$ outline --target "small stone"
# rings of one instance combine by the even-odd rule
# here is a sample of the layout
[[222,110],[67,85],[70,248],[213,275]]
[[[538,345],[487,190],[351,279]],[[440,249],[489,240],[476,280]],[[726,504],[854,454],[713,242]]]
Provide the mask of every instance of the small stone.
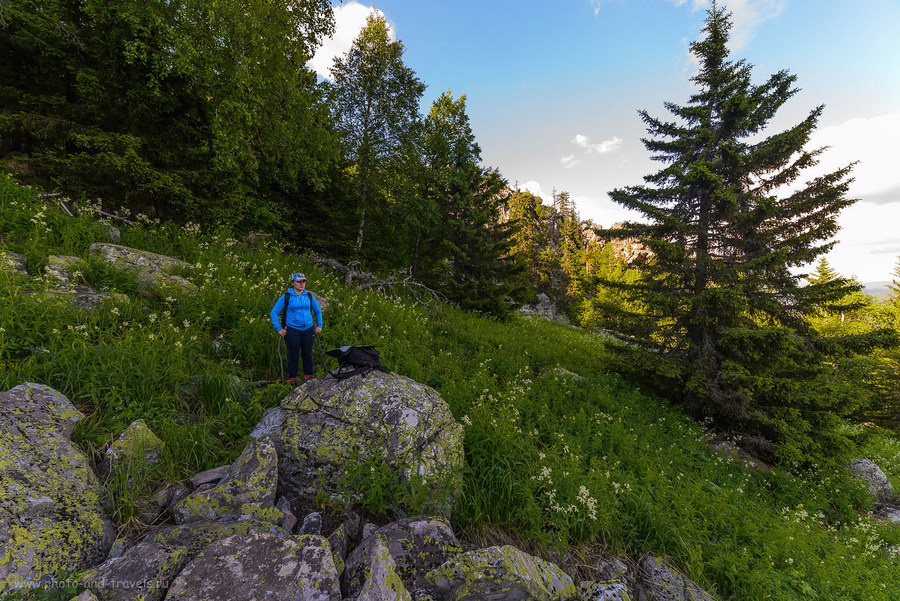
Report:
[[362,535],[361,537],[363,541],[368,538],[374,534],[379,528],[378,525],[368,522],[363,525],[362,530]]
[[343,523],[346,530],[347,538],[354,539],[359,535],[360,531],[361,518],[360,515],[348,509],[349,510],[345,510],[345,519]]
[[114,226],[110,224],[104,224],[104,234],[108,242],[115,244],[119,243],[121,239],[121,234],[119,229]]
[[[285,496],[281,496],[276,504],[276,508],[280,510],[284,517],[278,524],[289,534],[293,532],[293,530],[297,523],[298,519],[293,513],[289,502]],[[315,533],[307,533],[310,534],[317,534]]]
[[206,470],[195,474],[190,480],[191,484],[196,488],[204,484],[218,484],[228,473],[232,465],[224,465],[218,467]]
[[320,512],[312,512],[305,517],[302,524],[298,530],[298,534],[302,534],[321,535],[322,531],[322,517]]

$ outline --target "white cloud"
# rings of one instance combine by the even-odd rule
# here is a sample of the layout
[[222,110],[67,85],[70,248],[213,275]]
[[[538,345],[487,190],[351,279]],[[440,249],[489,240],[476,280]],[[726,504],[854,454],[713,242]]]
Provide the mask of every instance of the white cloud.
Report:
[[581,164],[581,160],[576,158],[574,154],[571,154],[560,158],[562,165],[566,168],[573,168]]
[[542,199],[543,200],[552,200],[552,194],[545,194],[543,191],[539,182],[532,180],[521,185],[521,189],[525,190],[529,192],[533,195]]
[[590,138],[582,134],[577,134],[572,141],[576,145],[583,149],[588,153],[595,152],[599,154],[605,154],[613,152],[619,148],[623,140],[616,136],[598,143],[591,143]]
[[[352,44],[365,24],[369,15],[373,13],[380,16],[384,16],[383,12],[373,6],[368,6],[354,0],[334,6],[335,26],[335,31],[333,36],[325,40],[313,57],[306,65],[323,78],[330,79],[330,71],[335,57],[342,55],[348,52]],[[396,34],[393,26],[389,24],[389,34],[392,40],[396,39]]]
[[[727,11],[732,13],[732,28],[728,46],[732,52],[742,49],[752,38],[757,28],[764,22],[778,17],[784,10],[788,4],[788,0],[723,0],[722,3]],[[695,12],[708,9],[709,4],[708,0],[690,0],[691,10]],[[678,7],[687,4],[689,0],[667,0]]]
[[900,112],[868,118],[854,118],[838,125],[821,128],[814,133],[810,143],[811,148],[829,146],[828,150],[821,155],[821,164],[809,172],[815,174],[825,173],[855,161],[859,161],[852,173],[851,196],[859,197],[862,201],[883,204],[894,202],[900,203],[900,172],[897,168],[896,150],[900,144]]
[[820,164],[803,174],[804,182],[858,160],[851,174],[854,179],[850,186],[849,197],[861,199],[858,203],[843,211],[839,218],[842,228],[837,237],[839,241],[828,257],[829,261],[838,272],[846,276],[855,275],[863,282],[890,280],[891,272],[897,262],[900,237],[897,226],[900,222],[900,173],[896,168],[896,149],[900,143],[900,112],[868,118],[855,118],[838,125],[821,128],[815,132],[809,144],[810,148],[829,147],[820,157]]

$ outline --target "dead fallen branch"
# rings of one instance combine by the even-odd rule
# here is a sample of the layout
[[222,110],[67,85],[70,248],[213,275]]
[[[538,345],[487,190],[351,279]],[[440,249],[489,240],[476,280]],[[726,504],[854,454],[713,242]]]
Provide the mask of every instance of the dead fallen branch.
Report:
[[344,284],[349,287],[356,281],[360,290],[375,289],[386,296],[400,297],[400,290],[404,291],[416,301],[426,307],[435,302],[448,302],[447,298],[442,294],[412,279],[412,268],[403,269],[395,278],[380,278],[371,273],[360,270],[358,261],[353,261],[345,265],[332,258],[315,258],[314,262],[320,266],[344,273]]

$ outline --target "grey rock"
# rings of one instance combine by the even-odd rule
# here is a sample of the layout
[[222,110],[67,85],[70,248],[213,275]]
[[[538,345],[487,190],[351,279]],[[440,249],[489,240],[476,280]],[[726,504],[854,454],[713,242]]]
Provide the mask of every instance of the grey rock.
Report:
[[[282,402],[281,427],[272,435],[279,452],[279,485],[305,500],[313,500],[318,491],[329,496],[342,494],[340,478],[349,463],[374,456],[383,457],[397,472],[401,480],[419,479],[443,500],[455,498],[463,460],[463,427],[454,420],[447,405],[433,389],[397,374],[374,371],[364,376],[355,376],[342,380],[329,377],[313,379],[294,390]],[[324,490],[316,490],[320,481]]]
[[230,519],[242,516],[267,519],[276,524],[283,517],[274,505],[277,476],[277,457],[275,449],[270,439],[266,438],[251,442],[230,469],[226,477],[214,488],[193,493],[180,501],[172,509],[177,524],[212,519]]
[[191,477],[190,482],[195,488],[205,484],[218,484],[221,480],[227,476],[231,468],[231,465],[225,465],[209,469],[198,473]]
[[648,601],[716,601],[714,597],[702,589],[693,581],[679,573],[663,561],[649,555],[641,559],[639,563],[639,581]]
[[884,520],[890,523],[900,524],[900,507],[890,506],[886,506],[881,508],[881,509],[878,513]]
[[570,379],[574,381],[584,381],[583,377],[562,367],[557,367],[545,371],[541,375],[542,378],[550,377],[562,379]]
[[587,581],[580,583],[578,591],[578,601],[632,601],[633,598],[626,584],[621,581],[597,582]]
[[131,540],[127,538],[117,538],[113,544],[107,556],[106,560],[114,559],[123,556],[128,550],[134,546]]
[[113,478],[119,469],[124,469],[129,472],[140,471],[146,471],[147,466],[158,464],[163,450],[163,443],[141,418],[128,426],[107,449],[102,460],[98,466],[101,475],[109,475]]
[[209,520],[162,528],[153,532],[145,537],[144,541],[153,542],[170,547],[185,547],[190,560],[209,545],[216,541],[237,535],[256,534],[264,534],[286,539],[290,535],[282,529],[269,521],[256,519],[217,521]]
[[596,566],[596,571],[599,581],[623,581],[628,578],[630,570],[627,564],[620,558],[613,557],[599,561]]
[[274,407],[266,410],[263,414],[260,420],[252,430],[249,436],[256,439],[268,436],[276,437],[280,436],[280,431],[284,413],[281,407]]
[[[292,510],[289,502],[286,497],[281,496],[276,504],[276,508],[282,512],[283,517],[279,524],[287,533],[292,533],[298,521]],[[305,532],[301,532],[301,534],[318,534],[320,533]]]
[[333,532],[327,537],[332,553],[337,571],[339,576],[343,574],[345,569],[345,560],[347,556],[348,544],[348,539],[345,527],[342,524]]
[[58,572],[84,569],[103,561],[115,539],[115,529],[102,507],[105,494],[88,458],[70,439],[74,426],[84,417],[62,394],[46,386],[27,382],[0,394],[0,550],[0,597],[15,583],[25,580],[37,581],[55,576]]
[[380,539],[369,549],[367,565],[367,577],[364,585],[356,598],[356,601],[412,601],[412,597],[396,571],[396,564],[386,545]]
[[440,598],[456,601],[504,600],[515,601],[525,600],[560,601],[573,599],[578,593],[572,578],[556,566],[510,546],[484,548],[457,555],[442,565],[426,574],[427,588]]
[[866,488],[879,502],[888,503],[895,499],[893,488],[889,480],[879,466],[869,459],[853,459],[850,463],[849,468],[852,476],[863,484]]
[[363,525],[361,533],[361,537],[363,540],[367,539],[371,537],[378,531],[379,527],[378,525],[368,522]]
[[385,545],[396,564],[395,570],[403,581],[406,588],[411,591],[426,588],[425,574],[464,551],[444,518],[421,517],[401,520],[384,526],[362,540],[358,547],[347,557],[346,565],[348,592],[352,597],[360,590],[366,581],[369,562],[375,545]]
[[144,601],[160,601],[176,574],[181,571],[187,560],[187,550],[182,547],[170,548],[151,542],[141,542],[128,550],[124,555],[108,560],[96,568],[90,570],[82,576],[82,581],[92,583],[91,589],[101,600],[110,599],[121,599],[123,591],[131,593]]
[[302,524],[298,530],[298,534],[321,535],[322,533],[322,515],[318,512],[312,512],[304,517]]
[[568,325],[570,322],[567,316],[559,311],[557,307],[545,293],[539,293],[537,296],[537,302],[533,304],[525,305],[518,310],[522,313],[543,317],[547,319]]
[[119,229],[112,225],[108,223],[104,223],[104,234],[108,242],[115,244],[118,244],[121,240],[121,233]]
[[76,597],[73,598],[69,601],[99,601],[92,591],[90,589],[86,589],[80,594]]
[[65,298],[72,306],[85,310],[92,310],[110,301],[121,304],[128,303],[129,299],[126,295],[114,292],[110,293],[100,292],[79,282],[76,276],[77,272],[84,267],[84,262],[80,257],[50,255],[45,270],[45,274],[50,284],[48,292],[51,296]]
[[27,266],[26,268],[27,262],[25,256],[11,251],[0,250],[0,271],[4,271],[8,273],[13,273],[26,276],[28,275]]
[[190,265],[176,258],[109,243],[95,243],[90,246],[90,252],[101,258],[115,269],[126,272],[133,273],[137,279],[139,288],[144,295],[178,292],[192,294],[197,291],[196,286],[180,276],[174,275],[173,271],[188,269]]
[[74,277],[74,273],[83,267],[84,263],[80,257],[68,256],[49,255],[44,270],[46,277],[52,282],[58,285],[62,285],[75,284]]
[[163,511],[167,510],[191,493],[190,489],[181,484],[173,484],[160,489],[152,497],[153,502]]
[[360,535],[361,516],[351,510],[345,510],[345,519],[342,525],[345,527],[348,538],[355,539]]
[[234,536],[214,542],[184,568],[169,588],[166,599],[184,601],[228,601],[232,600],[251,601],[287,600],[337,601],[341,599],[337,575],[328,543],[324,538],[315,536],[298,536],[285,539],[263,534],[246,534]]

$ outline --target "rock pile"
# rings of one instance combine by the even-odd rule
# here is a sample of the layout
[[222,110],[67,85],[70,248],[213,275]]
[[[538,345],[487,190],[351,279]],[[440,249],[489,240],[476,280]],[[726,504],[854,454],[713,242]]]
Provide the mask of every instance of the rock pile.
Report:
[[[322,516],[315,512],[298,519],[283,492],[312,494],[318,485],[332,491],[341,463],[379,454],[404,478],[421,478],[455,495],[454,478],[462,464],[462,429],[436,391],[396,374],[372,373],[340,381],[325,377],[300,386],[258,424],[252,441],[234,463],[197,474],[184,483],[166,487],[155,494],[149,522],[158,517],[168,522],[135,541],[113,538],[112,524],[102,514],[100,484],[84,455],[67,440],[80,415],[63,396],[44,386],[24,385],[0,395],[0,416],[4,448],[0,466],[3,482],[0,571],[0,594],[36,582],[50,583],[58,573],[79,570],[76,583],[84,589],[77,601],[152,601],[173,600],[244,601],[279,599],[337,601],[439,600],[656,601],[706,601],[712,598],[658,559],[647,558],[631,573],[620,561],[598,581],[577,583],[563,569],[509,545],[472,549],[457,539],[446,517],[437,515],[405,518],[383,525],[361,522],[360,516],[346,509],[343,522],[324,533]],[[101,463],[109,475],[160,458],[161,443],[143,422],[134,422],[107,450]]]

